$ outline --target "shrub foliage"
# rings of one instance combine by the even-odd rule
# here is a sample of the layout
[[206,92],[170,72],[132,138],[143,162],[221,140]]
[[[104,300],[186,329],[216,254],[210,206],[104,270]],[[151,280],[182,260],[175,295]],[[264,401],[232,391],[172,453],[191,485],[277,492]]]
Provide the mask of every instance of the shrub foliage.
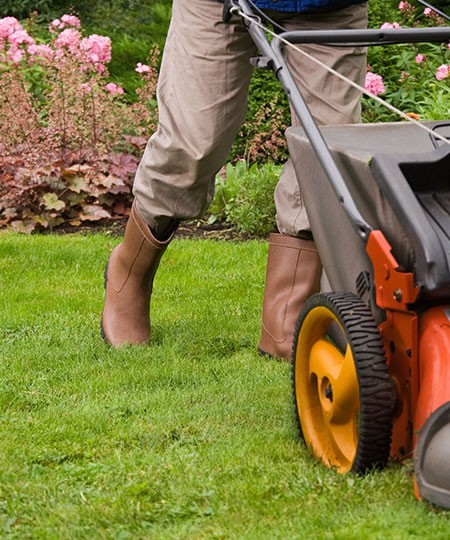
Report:
[[126,108],[121,100],[124,89],[108,80],[107,64],[111,56],[110,38],[94,34],[83,38],[78,17],[67,15],[51,23],[49,39],[44,43],[37,42],[14,17],[0,19],[0,220],[1,225],[24,231],[31,231],[37,228],[52,228],[67,222],[73,225],[126,214],[130,205],[132,180],[138,163],[137,153],[145,144],[148,135],[156,126],[156,90],[158,49],[154,49],[150,55],[149,64],[139,64],[137,68],[142,78],[138,102]]

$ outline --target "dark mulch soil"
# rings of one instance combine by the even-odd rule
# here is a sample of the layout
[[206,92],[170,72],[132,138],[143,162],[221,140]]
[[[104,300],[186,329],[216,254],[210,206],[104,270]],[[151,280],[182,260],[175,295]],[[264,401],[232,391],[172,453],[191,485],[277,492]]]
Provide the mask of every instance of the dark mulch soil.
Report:
[[[203,239],[230,240],[238,241],[248,239],[228,224],[223,222],[218,222],[211,224],[201,221],[191,221],[189,222],[182,222],[179,227],[176,234],[176,238]],[[103,232],[113,236],[122,236],[127,222],[127,218],[122,219],[106,220],[100,222],[88,223],[84,225],[75,227],[67,224],[59,227],[52,232],[55,234],[89,234]]]

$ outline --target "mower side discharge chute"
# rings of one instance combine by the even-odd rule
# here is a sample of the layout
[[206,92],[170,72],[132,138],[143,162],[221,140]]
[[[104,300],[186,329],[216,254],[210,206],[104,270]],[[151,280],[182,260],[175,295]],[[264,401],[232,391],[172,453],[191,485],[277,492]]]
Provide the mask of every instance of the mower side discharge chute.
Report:
[[415,467],[415,490],[418,497],[445,508],[450,508],[450,352],[450,306],[430,308],[421,318],[420,338],[420,389],[414,422],[414,433],[417,438],[414,455]]
[[417,496],[439,506],[450,509],[450,402],[447,402],[434,412],[426,421],[420,433],[417,447],[415,453],[415,479],[416,483],[415,490]]

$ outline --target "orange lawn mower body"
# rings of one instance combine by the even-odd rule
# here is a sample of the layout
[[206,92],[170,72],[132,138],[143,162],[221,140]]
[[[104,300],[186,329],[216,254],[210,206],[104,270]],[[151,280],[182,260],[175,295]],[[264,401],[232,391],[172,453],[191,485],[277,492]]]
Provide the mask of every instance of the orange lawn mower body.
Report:
[[446,42],[450,41],[450,28],[378,30],[281,32],[269,42],[248,0],[226,0],[224,10],[224,21],[239,13],[262,56],[252,60],[255,67],[272,68],[283,87],[302,126],[287,129],[289,151],[310,220],[311,228],[324,268],[323,292],[310,298],[299,315],[294,337],[292,364],[295,410],[301,435],[315,456],[337,471],[362,473],[387,464],[388,460],[414,459],[416,497],[450,509],[450,145],[444,143],[450,138],[450,122],[428,122],[425,130],[410,122],[318,127],[284,60],[283,48],[288,44],[309,43],[383,45],[424,41]]
[[393,416],[393,429],[390,456],[397,461],[414,455],[415,463],[415,494],[420,499],[424,498],[438,505],[450,508],[450,303],[428,308],[418,314],[409,308],[417,299],[420,292],[412,274],[401,271],[391,252],[390,246],[380,231],[375,231],[369,239],[367,250],[374,266],[377,304],[385,309],[387,319],[378,326],[384,341],[390,376],[394,382],[397,401]]
[[[327,464],[345,472],[362,472],[386,464],[389,458],[399,461],[414,458],[416,497],[450,509],[450,172],[450,150],[441,147],[430,150],[431,142],[406,124],[368,125],[321,128],[334,157],[342,167],[347,185],[368,223],[373,224],[364,247],[358,244],[358,235],[349,223],[325,176],[319,172],[316,155],[310,151],[304,132],[297,128],[290,129],[288,138],[294,162],[300,167],[298,155],[302,155],[303,191],[316,241],[328,279],[330,291],[309,300],[300,316],[294,340],[293,375],[296,408],[301,432],[314,454]],[[319,419],[326,414],[326,399],[322,399],[322,406],[313,413],[302,397],[306,393],[329,394],[339,407],[358,391],[360,408],[351,414],[352,426],[348,425],[345,445],[338,431],[341,427],[338,416],[326,425]],[[319,304],[324,304],[337,317],[344,343],[334,358],[322,345],[340,341],[331,326],[319,320],[327,328],[317,336],[308,337],[308,326]],[[315,448],[317,441],[303,426],[312,423],[322,432],[327,432],[327,442]],[[340,378],[348,379],[347,359],[350,355],[356,368],[351,387],[340,394],[345,386]],[[354,322],[365,336],[352,337],[352,320],[361,303],[367,312]],[[338,307],[344,293],[354,295],[347,312]],[[376,339],[383,352],[366,357]],[[305,362],[310,364],[308,374],[299,375]],[[389,131],[394,131],[394,143],[388,141]],[[322,355],[320,361],[313,357],[317,351]]]

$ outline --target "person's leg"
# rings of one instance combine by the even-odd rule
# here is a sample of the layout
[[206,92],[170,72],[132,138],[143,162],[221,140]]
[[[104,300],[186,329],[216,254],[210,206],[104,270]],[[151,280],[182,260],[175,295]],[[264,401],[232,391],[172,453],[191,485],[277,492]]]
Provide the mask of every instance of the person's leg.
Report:
[[[314,118],[319,125],[353,124],[361,121],[361,92],[293,49],[287,48],[286,58],[293,76]],[[280,233],[297,236],[300,231],[309,230],[309,222],[292,162],[289,160],[285,165],[275,192],[275,200],[277,211],[277,225]],[[367,26],[368,7],[366,3],[352,5],[345,9],[323,14],[307,14],[290,18],[284,24],[287,30],[363,29]],[[336,47],[312,44],[308,44],[301,47],[306,52],[363,87],[367,65],[366,52],[365,47]],[[299,121],[292,112],[292,125],[299,125]]]
[[[274,357],[290,359],[292,351],[292,342],[297,318],[304,303],[312,294],[319,292],[322,267],[314,242],[309,233],[309,221],[292,162],[288,160],[275,190],[275,200],[277,211],[277,226],[280,234],[271,235],[270,239],[263,308],[261,337],[258,348],[261,353]],[[318,125],[355,123],[360,121],[360,92],[299,53],[287,49],[287,59],[292,73]],[[309,29],[365,28],[367,24],[367,4],[359,4],[335,12],[292,16],[281,22],[288,30]],[[366,52],[362,47],[339,48],[311,44],[302,46],[305,51],[359,84],[363,84],[366,68]],[[292,121],[293,125],[299,124],[294,115]]]
[[215,175],[223,164],[245,116],[248,88],[252,72],[249,61],[256,49],[247,31],[239,19],[233,18],[228,24],[221,21],[222,4],[214,0],[174,0],[173,5],[173,14],[163,58],[158,87],[159,125],[157,132],[150,138],[135,179],[134,188],[137,209],[143,217],[157,232],[175,219],[194,219],[202,216],[212,201]]
[[202,216],[212,200],[215,176],[225,160],[235,136],[245,115],[248,87],[251,76],[250,58],[256,50],[246,30],[238,21],[225,25],[221,20],[222,6],[219,2],[199,0],[174,0],[172,18],[163,57],[158,86],[159,124],[157,131],[150,139],[138,169],[134,185],[135,200],[123,241],[112,251],[107,267],[105,284],[106,292],[102,320],[102,331],[105,341],[116,347],[126,343],[139,344],[148,342],[150,337],[149,307],[153,279],[163,253],[171,239],[179,221]]

